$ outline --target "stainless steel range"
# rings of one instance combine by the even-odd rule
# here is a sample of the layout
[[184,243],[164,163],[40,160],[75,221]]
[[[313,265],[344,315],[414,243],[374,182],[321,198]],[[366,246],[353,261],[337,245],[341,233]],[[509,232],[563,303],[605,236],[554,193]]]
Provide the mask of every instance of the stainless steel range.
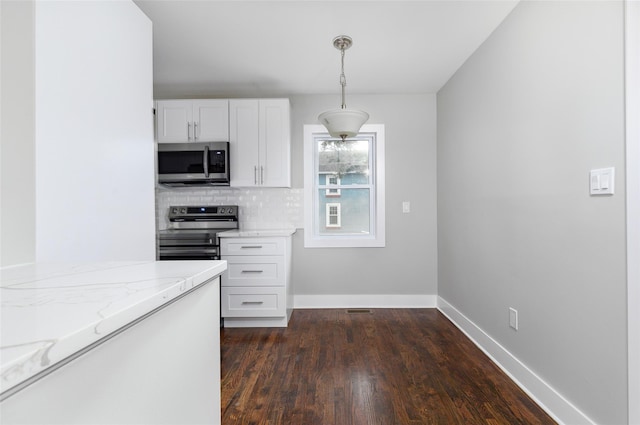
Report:
[[168,218],[170,223],[168,229],[159,232],[159,260],[220,260],[220,250],[218,232],[238,228],[238,206],[169,206]]

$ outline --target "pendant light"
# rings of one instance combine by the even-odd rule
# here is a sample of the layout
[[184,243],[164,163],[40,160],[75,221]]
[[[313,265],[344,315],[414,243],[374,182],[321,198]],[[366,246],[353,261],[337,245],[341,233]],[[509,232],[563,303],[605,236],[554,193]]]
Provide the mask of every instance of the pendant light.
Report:
[[341,69],[340,80],[342,96],[342,103],[341,108],[327,111],[319,115],[318,120],[325,126],[332,137],[340,137],[343,141],[348,137],[353,137],[357,135],[361,127],[369,119],[369,114],[359,110],[347,109],[345,99],[345,94],[346,78],[344,72],[344,62],[345,50],[351,47],[353,42],[350,36],[340,35],[333,39],[333,44],[341,53]]

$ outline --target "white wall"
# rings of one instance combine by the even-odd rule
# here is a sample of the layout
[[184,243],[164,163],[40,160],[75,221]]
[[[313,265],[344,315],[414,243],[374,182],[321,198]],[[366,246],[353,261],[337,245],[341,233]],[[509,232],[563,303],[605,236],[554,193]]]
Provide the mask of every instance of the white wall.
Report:
[[[563,417],[566,423],[585,423],[566,418],[585,416],[600,424],[622,424],[627,422],[625,211],[623,77],[623,10],[621,2],[522,2],[438,94],[438,168],[439,296],[525,365],[579,413]],[[616,195],[607,197],[589,197],[589,169],[616,166]],[[519,311],[519,331],[508,327],[508,307]]]
[[132,1],[36,2],[35,32],[36,72],[36,153],[36,261],[71,260],[122,260],[155,259],[153,118],[152,113],[152,37],[151,22]]
[[[436,111],[435,95],[348,95],[349,107],[366,110],[370,115],[369,124],[385,124],[386,154],[386,248],[303,248],[304,233],[302,229],[295,234],[293,240],[293,275],[296,307],[315,306],[343,306],[366,305],[371,307],[389,305],[434,305],[437,289],[436,224]],[[322,95],[292,96],[292,186],[303,188],[303,125],[316,124],[319,113],[337,106],[340,98],[336,95]],[[402,201],[411,201],[411,214],[402,214]]]
[[34,78],[35,68],[34,45],[34,3],[29,1],[1,1],[0,5],[1,25],[1,54],[0,89],[1,93],[0,122],[0,267],[31,262],[35,260],[35,166],[33,160],[35,153],[35,131],[33,126],[35,110],[35,89]]

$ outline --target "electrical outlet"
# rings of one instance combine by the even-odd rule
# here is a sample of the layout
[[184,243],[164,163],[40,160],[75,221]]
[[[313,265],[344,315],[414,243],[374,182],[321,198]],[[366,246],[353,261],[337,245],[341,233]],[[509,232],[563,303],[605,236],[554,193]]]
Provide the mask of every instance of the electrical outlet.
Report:
[[518,311],[513,308],[509,308],[509,326],[512,328],[517,331],[518,329]]

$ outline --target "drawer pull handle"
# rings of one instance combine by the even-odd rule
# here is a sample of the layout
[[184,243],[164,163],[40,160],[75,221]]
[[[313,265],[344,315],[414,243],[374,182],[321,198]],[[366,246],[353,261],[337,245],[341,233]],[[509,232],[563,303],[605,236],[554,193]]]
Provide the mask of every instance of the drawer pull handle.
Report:
[[265,303],[262,301],[243,301],[242,304],[254,304],[256,305]]
[[255,245],[253,246],[241,246],[241,249],[260,249],[263,247],[259,245]]
[[242,273],[263,273],[263,270],[242,270]]

